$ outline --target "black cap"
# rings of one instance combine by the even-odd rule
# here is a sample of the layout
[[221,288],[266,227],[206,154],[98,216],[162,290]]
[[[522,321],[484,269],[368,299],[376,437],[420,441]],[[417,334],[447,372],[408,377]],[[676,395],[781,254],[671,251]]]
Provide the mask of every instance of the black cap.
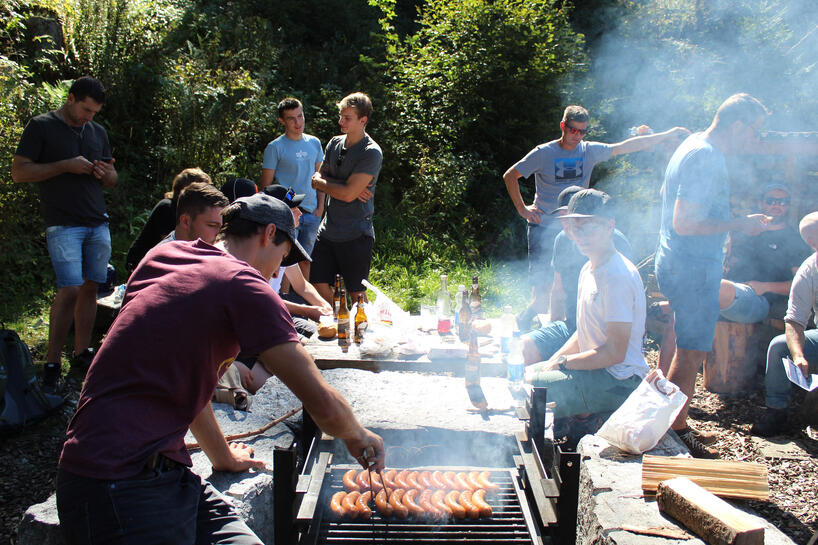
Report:
[[243,197],[235,200],[240,206],[239,217],[262,225],[274,224],[277,230],[285,232],[292,242],[292,247],[288,255],[282,259],[281,266],[285,267],[305,260],[311,261],[309,255],[298,242],[292,213],[285,203],[264,193],[258,193],[249,197]]
[[221,187],[221,191],[228,199],[230,203],[233,203],[236,199],[253,195],[257,193],[257,185],[252,181],[245,178],[236,178],[229,181]]
[[607,204],[611,197],[604,192],[593,189],[583,189],[572,196],[567,207],[567,214],[561,217],[566,218],[601,217],[613,218],[612,211]]
[[278,184],[274,184],[264,188],[263,192],[275,198],[284,202],[291,208],[294,208],[299,206],[305,197],[305,194],[296,194],[292,187],[288,188]]
[[551,215],[557,214],[559,211],[566,210],[569,202],[572,196],[576,193],[583,190],[583,186],[573,185],[562,190],[559,195],[557,201],[557,205],[558,207],[551,211],[550,214]]

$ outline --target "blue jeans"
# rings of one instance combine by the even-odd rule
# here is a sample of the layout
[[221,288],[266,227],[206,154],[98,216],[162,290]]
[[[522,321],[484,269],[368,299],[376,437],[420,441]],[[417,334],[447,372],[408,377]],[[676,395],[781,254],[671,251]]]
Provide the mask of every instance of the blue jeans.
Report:
[[[789,405],[792,384],[786,374],[782,358],[791,356],[786,341],[785,335],[777,335],[770,343],[767,354],[767,362],[765,380],[766,395],[765,402],[767,407],[775,409],[786,409]],[[815,371],[818,366],[818,330],[813,329],[805,331],[804,356],[810,364],[811,373]]]
[[550,286],[553,281],[554,272],[551,263],[555,240],[562,228],[562,224],[556,220],[551,222],[542,224],[528,224],[527,233],[528,245],[529,279],[532,286]]
[[225,500],[211,485],[185,467],[165,471],[147,470],[134,478],[110,481],[82,477],[63,470],[57,472],[57,504],[61,530],[68,544],[110,544],[115,545],[136,544],[225,544],[258,545],[262,543]]
[[533,341],[537,348],[543,361],[549,359],[556,351],[560,349],[571,336],[574,332],[569,329],[564,321],[551,322],[540,328],[525,335]]
[[58,288],[82,285],[86,279],[99,284],[105,283],[107,279],[107,266],[111,253],[111,240],[108,224],[104,223],[94,227],[76,226],[51,226],[46,228],[46,235],[48,250],[56,276]]
[[556,403],[554,410],[555,419],[590,413],[614,412],[638,386],[643,379],[636,374],[623,380],[616,379],[605,369],[590,370],[544,371],[535,373],[532,382],[534,387],[547,387],[547,401]]
[[297,230],[297,235],[298,241],[307,253],[311,256],[321,221],[321,217],[317,217],[312,213],[308,213],[304,212],[300,218]]
[[730,305],[720,311],[720,316],[732,322],[745,323],[754,323],[763,321],[766,317],[770,309],[770,305],[768,301],[765,297],[757,295],[749,285],[740,283],[733,283],[735,287],[735,299]]

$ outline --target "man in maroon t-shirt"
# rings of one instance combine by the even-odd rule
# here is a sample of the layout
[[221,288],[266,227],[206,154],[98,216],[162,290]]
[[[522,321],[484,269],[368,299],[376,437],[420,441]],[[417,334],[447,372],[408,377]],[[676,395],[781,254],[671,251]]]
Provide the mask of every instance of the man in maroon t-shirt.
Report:
[[[238,200],[223,211],[222,239],[214,247],[204,242],[172,242],[155,247],[140,263],[130,278],[124,303],[89,371],[60,457],[57,487],[57,502],[61,526],[69,543],[261,543],[212,486],[190,471],[191,460],[183,442],[189,427],[216,470],[239,472],[264,466],[248,445],[226,443],[209,402],[219,377],[240,351],[259,354],[258,360],[293,391],[322,430],[345,441],[350,454],[380,470],[384,464],[383,440],[359,424],[347,402],[325,381],[298,339],[288,312],[267,282],[275,270],[308,258],[296,239],[292,214],[284,203],[263,193]],[[371,446],[375,457],[361,457]]]

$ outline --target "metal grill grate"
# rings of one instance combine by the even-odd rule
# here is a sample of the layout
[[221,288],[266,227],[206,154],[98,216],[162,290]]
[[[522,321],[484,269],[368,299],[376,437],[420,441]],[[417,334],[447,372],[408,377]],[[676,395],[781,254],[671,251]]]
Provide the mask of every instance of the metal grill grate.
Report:
[[[317,543],[334,544],[371,544],[375,543],[404,544],[443,544],[447,543],[492,544],[533,544],[519,497],[519,490],[515,485],[512,474],[506,471],[491,471],[491,480],[501,488],[485,499],[493,509],[492,518],[453,520],[448,523],[408,519],[386,518],[374,511],[371,520],[363,521],[332,520],[327,504],[328,500],[323,501],[322,516]],[[345,470],[333,468],[328,480],[328,493],[322,496],[328,498],[337,491],[343,490],[341,479]]]

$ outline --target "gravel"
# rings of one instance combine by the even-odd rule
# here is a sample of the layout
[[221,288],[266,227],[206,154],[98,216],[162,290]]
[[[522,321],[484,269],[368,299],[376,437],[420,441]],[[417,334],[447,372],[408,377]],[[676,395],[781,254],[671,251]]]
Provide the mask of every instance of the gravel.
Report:
[[[719,396],[705,391],[700,382],[690,413],[694,427],[718,432],[721,438],[716,445],[724,459],[759,462],[768,466],[771,497],[770,502],[748,502],[752,508],[779,528],[797,543],[807,543],[818,526],[818,432],[808,426],[799,409],[804,397],[803,392],[796,392],[790,414],[791,428],[782,439],[794,443],[787,448],[795,453],[766,457],[767,444],[749,435],[750,424],[761,415],[764,394],[759,391],[736,397]],[[15,543],[16,527],[23,513],[30,505],[44,501],[55,489],[56,464],[64,437],[64,431],[78,396],[80,381],[76,376],[69,376],[68,383],[69,402],[56,414],[20,432],[0,438],[0,515],[2,519],[0,530],[0,543]],[[650,352],[649,359],[655,360],[655,352]]]

